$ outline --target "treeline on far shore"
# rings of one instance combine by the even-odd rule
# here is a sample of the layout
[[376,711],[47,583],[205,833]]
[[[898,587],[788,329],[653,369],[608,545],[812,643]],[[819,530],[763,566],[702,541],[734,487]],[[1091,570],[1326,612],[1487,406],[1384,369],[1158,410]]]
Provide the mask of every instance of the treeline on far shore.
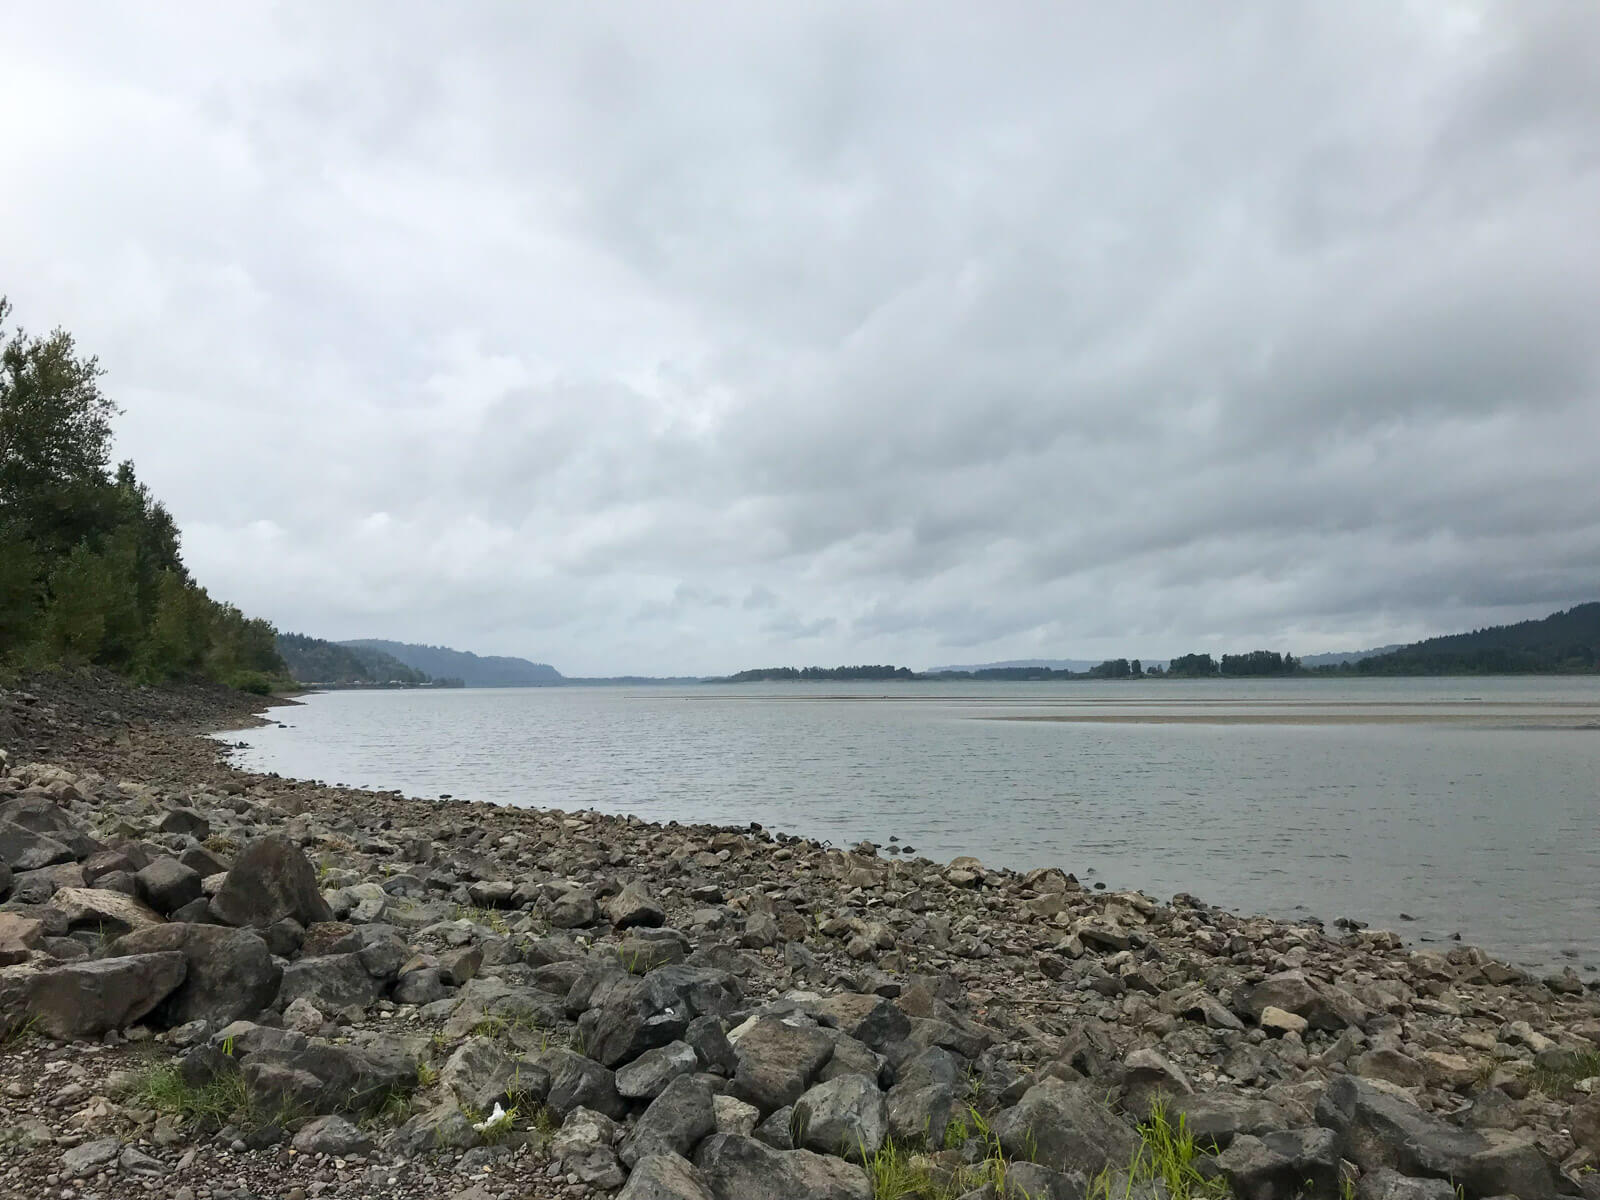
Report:
[[146,682],[201,677],[262,694],[290,683],[270,624],[213,598],[191,577],[181,558],[177,525],[167,510],[137,478],[131,461],[110,467],[111,419],[118,409],[100,388],[101,369],[95,357],[80,355],[70,334],[59,329],[40,337],[6,326],[11,306],[0,296],[0,675],[66,666],[104,666]]

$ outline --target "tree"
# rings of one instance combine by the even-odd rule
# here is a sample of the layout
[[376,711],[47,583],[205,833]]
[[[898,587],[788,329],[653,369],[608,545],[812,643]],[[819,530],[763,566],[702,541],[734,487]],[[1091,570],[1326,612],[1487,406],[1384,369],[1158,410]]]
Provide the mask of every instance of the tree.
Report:
[[1136,658],[1131,661],[1131,672],[1134,677],[1142,676],[1144,673],[1141,660]]

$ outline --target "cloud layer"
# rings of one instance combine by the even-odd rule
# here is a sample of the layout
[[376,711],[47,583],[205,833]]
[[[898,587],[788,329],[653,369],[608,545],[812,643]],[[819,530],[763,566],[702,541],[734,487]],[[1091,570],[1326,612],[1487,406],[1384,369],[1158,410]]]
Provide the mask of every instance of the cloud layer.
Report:
[[732,6],[122,5],[13,13],[0,51],[10,184],[0,191],[0,288],[32,326],[64,325],[101,356],[124,415],[119,443],[181,520],[189,563],[214,592],[287,627],[334,637],[391,636],[544,659],[571,673],[720,671],[771,663],[1167,655],[1192,649],[1347,648],[1530,615],[1600,595],[1600,72],[1600,7],[1518,0],[1504,4],[1234,7],[1225,22],[1203,8],[933,4]]

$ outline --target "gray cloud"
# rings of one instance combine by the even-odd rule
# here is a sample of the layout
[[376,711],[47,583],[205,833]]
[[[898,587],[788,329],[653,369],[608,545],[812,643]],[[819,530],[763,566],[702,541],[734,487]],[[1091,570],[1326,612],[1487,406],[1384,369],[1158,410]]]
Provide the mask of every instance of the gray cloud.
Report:
[[16,13],[0,52],[8,156],[28,181],[1,194],[0,285],[31,325],[65,324],[102,357],[125,413],[119,442],[181,519],[191,566],[214,591],[291,629],[426,640],[545,659],[573,673],[718,671],[759,663],[1147,655],[1268,645],[1311,653],[1535,614],[1600,594],[1600,511],[1591,482],[1600,430],[1600,74],[1600,9],[1521,1],[1327,10],[1282,4],[1144,14],[1102,6],[821,5],[480,8],[358,3],[279,12],[192,5]]

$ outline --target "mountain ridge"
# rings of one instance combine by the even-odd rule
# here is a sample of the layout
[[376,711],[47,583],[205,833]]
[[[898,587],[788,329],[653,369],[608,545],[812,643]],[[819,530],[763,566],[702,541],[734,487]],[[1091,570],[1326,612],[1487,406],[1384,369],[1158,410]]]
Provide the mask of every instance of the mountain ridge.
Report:
[[551,665],[511,656],[483,656],[438,645],[407,643],[382,639],[350,639],[337,645],[379,651],[414,669],[438,678],[460,679],[467,687],[507,687],[558,686],[565,682],[565,677]]

